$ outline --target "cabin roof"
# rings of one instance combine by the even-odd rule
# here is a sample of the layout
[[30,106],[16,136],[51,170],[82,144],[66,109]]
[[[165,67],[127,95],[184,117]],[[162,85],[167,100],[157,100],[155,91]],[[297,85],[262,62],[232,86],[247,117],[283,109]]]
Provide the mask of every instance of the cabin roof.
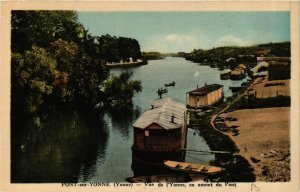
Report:
[[187,93],[192,94],[199,94],[197,95],[207,94],[214,91],[219,89],[219,88],[223,87],[223,85],[217,84],[212,84],[199,88],[198,88]]
[[[152,102],[151,105],[150,109],[146,110],[137,120],[133,125],[133,127],[137,128],[144,129],[151,125],[151,124],[155,123],[162,127],[163,128],[168,130],[171,129],[176,129],[181,128],[184,123],[184,117],[186,109],[184,105],[175,101],[170,98],[166,98],[162,99],[159,99]],[[174,120],[172,123],[171,121],[173,115],[174,116]]]
[[231,57],[231,58],[226,59],[226,62],[230,62],[232,59],[235,63],[236,59]]
[[244,64],[240,64],[236,67],[243,69],[246,69],[248,67]]
[[290,61],[290,57],[257,57],[257,61]]
[[269,63],[265,61],[261,61],[263,62],[259,62],[256,66],[249,70],[253,71],[251,72],[256,72],[262,67],[269,67]]
[[231,70],[229,69],[225,69],[221,71],[221,74],[225,74],[231,72]]
[[290,64],[290,62],[286,61],[270,61],[269,64],[269,66],[272,66],[270,67],[275,66],[289,66]]

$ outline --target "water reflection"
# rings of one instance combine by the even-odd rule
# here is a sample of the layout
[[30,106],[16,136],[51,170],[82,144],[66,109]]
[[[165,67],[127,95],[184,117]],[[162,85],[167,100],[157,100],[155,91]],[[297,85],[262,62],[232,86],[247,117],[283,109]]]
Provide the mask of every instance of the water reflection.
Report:
[[[210,149],[208,145],[204,139],[200,136],[200,132],[195,130],[189,129],[188,128],[187,135],[187,145],[186,147],[187,151],[186,151],[184,159],[182,161],[199,163],[212,161],[215,159],[215,155],[211,153],[206,153],[210,151]],[[161,163],[156,163],[156,161],[151,161],[141,160],[141,156],[133,151],[132,152],[132,165],[131,165],[133,172],[134,177],[138,176],[161,175],[178,175],[178,173],[167,168]],[[153,158],[153,153],[143,155],[144,159],[147,159],[147,157],[148,156],[152,156],[148,158],[148,160]],[[169,155],[169,159],[168,158],[166,154],[165,160],[169,160],[174,158],[174,153],[173,155]],[[160,159],[162,157],[156,157]]]
[[140,113],[140,108],[137,107],[135,108],[134,109],[132,105],[130,105],[125,108],[123,108],[116,110],[110,110],[107,112],[107,116],[106,120],[110,122],[111,122],[111,126],[114,130],[119,132],[120,134],[121,132],[121,136],[127,139],[129,139],[130,128],[131,129],[132,129],[132,125],[136,119],[140,116],[141,112]]
[[99,153],[104,154],[106,149],[108,134],[104,123],[92,115],[75,111],[56,111],[55,113],[34,118],[30,120],[25,124],[19,123],[12,117],[12,154],[11,158],[12,162],[12,173],[11,182],[16,183],[29,182],[33,183],[37,182],[77,182],[78,178],[79,172],[87,172],[91,173],[91,170],[95,170],[96,161]]

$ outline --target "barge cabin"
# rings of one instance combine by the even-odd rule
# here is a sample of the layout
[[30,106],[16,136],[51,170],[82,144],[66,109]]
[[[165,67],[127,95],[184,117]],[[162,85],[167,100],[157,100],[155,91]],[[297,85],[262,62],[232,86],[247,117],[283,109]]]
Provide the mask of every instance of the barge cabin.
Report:
[[186,126],[187,122],[186,113],[186,107],[182,104],[175,101],[170,98],[165,98],[156,100],[151,103],[151,107],[142,114],[133,125],[134,131],[134,143],[132,149],[134,157],[148,161],[158,161],[162,163],[166,160],[170,158],[179,160],[183,160],[184,156],[184,151],[186,143],[186,138],[187,130]]
[[230,78],[232,80],[240,80],[246,77],[246,72],[247,68],[246,65],[242,64],[240,64],[231,71]]
[[220,79],[223,80],[231,79],[230,78],[231,74],[231,70],[230,69],[226,69],[222,71],[220,75]]
[[204,108],[210,106],[212,106],[219,102],[223,100],[224,96],[223,91],[223,85],[217,84],[212,84],[208,85],[203,86],[205,87],[198,88],[192,91],[188,92],[187,93],[187,106],[193,108]]

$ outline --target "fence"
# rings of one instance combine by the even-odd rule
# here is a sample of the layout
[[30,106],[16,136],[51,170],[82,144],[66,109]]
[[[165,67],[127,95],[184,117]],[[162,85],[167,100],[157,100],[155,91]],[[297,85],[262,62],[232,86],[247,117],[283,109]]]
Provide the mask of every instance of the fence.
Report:
[[256,92],[255,90],[254,94],[255,98],[268,98],[282,96],[290,96],[290,92],[288,91],[264,91]]

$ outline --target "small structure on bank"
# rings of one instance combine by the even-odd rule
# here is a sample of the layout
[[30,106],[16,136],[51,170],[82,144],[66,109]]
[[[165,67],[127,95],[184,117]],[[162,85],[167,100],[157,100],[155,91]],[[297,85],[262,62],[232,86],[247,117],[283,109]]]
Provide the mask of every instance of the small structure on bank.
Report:
[[133,153],[133,158],[143,159],[143,161],[158,162],[163,163],[164,160],[171,159],[175,160],[176,159],[181,161],[184,160],[184,151],[186,143],[186,138],[187,130],[186,126],[187,122],[186,111],[186,107],[182,104],[175,101],[170,98],[165,98],[156,100],[151,103],[151,107],[142,114],[133,125],[134,131],[134,143],[132,147]]
[[247,69],[246,65],[242,64],[240,64],[232,70],[230,75],[230,79],[235,80],[240,80],[246,77],[246,69]]
[[263,62],[259,62],[256,66],[251,69],[250,69],[249,73],[250,71],[249,75],[253,78],[263,76],[267,76],[268,74],[269,63],[265,61],[261,61]]
[[291,61],[290,57],[257,57],[257,61],[260,63],[261,62],[267,62],[268,64],[268,69],[269,81],[274,80],[281,80],[290,79],[291,77]]
[[220,74],[220,78],[221,80],[225,80],[230,79],[231,74],[231,70],[230,69],[227,69],[223,70]]
[[187,105],[188,107],[197,108],[201,108],[214,105],[215,104],[223,100],[224,96],[223,91],[223,85],[217,84],[212,84],[208,85],[203,86],[205,87],[198,88],[189,92],[185,93],[187,94]]
[[257,57],[257,62],[267,61],[266,62],[274,61],[278,62],[279,61],[290,61],[290,57]]
[[269,66],[269,81],[274,80],[281,80],[290,79],[291,77],[291,65],[290,61],[270,61]]

